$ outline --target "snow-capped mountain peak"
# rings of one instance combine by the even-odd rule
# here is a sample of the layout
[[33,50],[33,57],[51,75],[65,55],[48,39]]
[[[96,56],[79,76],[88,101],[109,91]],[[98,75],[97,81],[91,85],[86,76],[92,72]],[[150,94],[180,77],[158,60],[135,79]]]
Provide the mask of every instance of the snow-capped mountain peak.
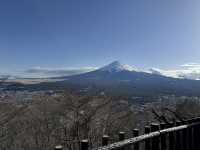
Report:
[[114,72],[127,71],[134,71],[136,70],[132,67],[128,65],[124,64],[121,64],[119,61],[115,61],[111,63],[110,64],[103,67],[98,70],[103,71]]

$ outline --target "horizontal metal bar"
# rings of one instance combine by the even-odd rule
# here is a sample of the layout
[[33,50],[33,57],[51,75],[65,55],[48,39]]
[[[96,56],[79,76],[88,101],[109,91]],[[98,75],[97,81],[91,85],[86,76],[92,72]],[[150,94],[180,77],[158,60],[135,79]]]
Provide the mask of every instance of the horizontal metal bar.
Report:
[[197,125],[199,125],[200,123],[192,123],[194,124],[187,125],[183,125],[179,126],[166,129],[154,132],[148,133],[150,134],[145,134],[140,136],[128,139],[111,144],[94,149],[92,150],[107,150],[114,149],[122,147],[133,144],[139,142],[141,142],[147,139],[149,139],[153,137],[159,136],[159,135],[168,133],[177,131],[182,130],[186,128],[191,127]]

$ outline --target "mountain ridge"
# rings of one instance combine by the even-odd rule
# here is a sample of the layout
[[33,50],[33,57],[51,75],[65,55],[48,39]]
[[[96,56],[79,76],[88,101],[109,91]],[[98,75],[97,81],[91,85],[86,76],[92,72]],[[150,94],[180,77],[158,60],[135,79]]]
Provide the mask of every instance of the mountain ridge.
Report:
[[24,86],[24,89],[35,90],[58,90],[69,89],[77,91],[85,91],[86,88],[87,93],[93,93],[97,92],[102,91],[109,94],[115,95],[144,96],[172,95],[189,96],[200,96],[200,81],[196,80],[192,80],[175,78],[163,76],[159,74],[154,74],[145,72],[137,71],[132,71],[128,69],[123,67],[119,62],[115,62],[114,64],[110,64],[96,70],[82,74],[58,78],[56,79],[63,79],[52,82],[41,83],[32,85],[28,85]]
[[[18,72],[18,74],[12,74],[5,75],[10,77],[8,78],[12,80],[19,79],[28,79],[26,78],[33,79],[44,79],[48,78],[49,79],[53,78],[54,79],[59,78],[57,79],[63,78],[63,79],[69,76],[77,75],[98,70],[110,72],[130,71],[143,72],[151,74],[160,75],[168,77],[185,79],[200,80],[200,65],[195,65],[195,67],[189,68],[185,68],[190,66],[182,65],[185,67],[181,69],[179,69],[165,70],[157,68],[151,68],[147,70],[136,68],[135,66],[131,66],[126,64],[123,64],[118,61],[114,61],[114,62],[99,68],[100,67],[85,67],[73,69],[67,68],[44,68],[38,67],[30,69],[28,69],[23,72]],[[6,76],[4,75],[2,74],[2,76]],[[0,78],[1,80],[1,75]]]

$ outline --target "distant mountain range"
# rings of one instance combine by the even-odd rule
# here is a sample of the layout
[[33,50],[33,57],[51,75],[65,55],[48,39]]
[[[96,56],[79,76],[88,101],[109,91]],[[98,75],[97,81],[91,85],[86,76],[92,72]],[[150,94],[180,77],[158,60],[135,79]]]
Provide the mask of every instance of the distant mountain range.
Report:
[[[0,81],[1,79],[5,79],[8,77],[9,80],[22,79],[33,79],[56,78],[61,77],[61,78],[69,76],[77,75],[82,74],[89,72],[91,72],[99,69],[99,67],[92,67],[72,68],[51,68],[35,67],[23,71],[19,71],[8,74],[0,74]],[[147,70],[142,69],[119,63],[121,62],[116,61],[112,63],[111,64],[104,67],[100,68],[102,71],[106,69],[106,70],[110,70],[110,66],[112,68],[125,69],[123,70],[132,71],[143,72],[151,74],[160,75],[168,77],[178,78],[181,79],[185,79],[200,80],[200,64],[196,63],[191,63],[185,64],[180,66],[179,69],[165,69],[151,68]]]
[[117,61],[103,67],[94,71],[77,75],[55,78],[53,79],[61,80],[56,82],[49,82],[31,85],[27,85],[26,88],[33,90],[56,89],[62,89],[66,88],[76,90],[82,90],[90,93],[102,91],[106,93],[117,95],[145,96],[171,95],[200,96],[200,81],[196,80],[181,79],[169,77],[164,76],[157,73],[153,73],[141,72],[136,69],[131,67],[127,65],[124,65]]

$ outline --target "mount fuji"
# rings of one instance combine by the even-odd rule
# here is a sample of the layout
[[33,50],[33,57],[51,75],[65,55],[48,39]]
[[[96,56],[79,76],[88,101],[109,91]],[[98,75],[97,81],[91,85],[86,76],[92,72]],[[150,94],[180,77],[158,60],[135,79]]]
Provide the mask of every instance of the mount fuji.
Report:
[[94,71],[78,75],[71,76],[69,77],[65,77],[65,80],[61,82],[63,86],[64,85],[68,85],[68,87],[84,88],[97,89],[102,89],[110,93],[114,93],[119,95],[123,94],[134,95],[164,95],[168,94],[183,95],[200,95],[200,81],[191,80],[168,77],[158,74],[154,74],[140,71],[133,67],[126,65],[122,64],[118,61],[115,61],[107,65]]

